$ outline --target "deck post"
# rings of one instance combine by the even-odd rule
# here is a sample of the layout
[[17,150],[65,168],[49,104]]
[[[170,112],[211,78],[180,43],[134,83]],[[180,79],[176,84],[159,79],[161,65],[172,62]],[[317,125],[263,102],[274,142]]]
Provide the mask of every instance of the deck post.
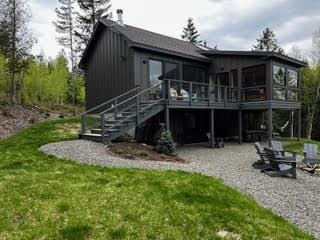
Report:
[[139,113],[140,109],[139,108],[139,96],[137,96],[136,99],[136,124],[138,125],[140,121],[139,116],[140,118]]
[[105,115],[103,112],[100,116],[101,132],[101,137],[102,143],[103,143],[107,142],[105,140]]
[[242,109],[239,109],[238,113],[238,117],[239,131],[239,144],[242,144],[243,142],[243,135],[242,135],[243,133],[242,124],[243,126],[242,121]]
[[81,117],[82,126],[81,124],[82,127],[81,130],[82,128],[81,133],[84,134],[85,134],[86,130],[86,114],[82,114]]
[[210,141],[211,139],[210,143],[210,147],[213,148],[215,147],[215,141],[214,126],[214,110],[213,107],[210,111]]
[[170,115],[168,106],[166,106],[165,111],[165,120],[166,130],[169,131],[170,131]]
[[299,142],[301,139],[301,110],[299,107],[297,117],[298,118],[297,121],[297,138]]
[[171,100],[171,95],[170,90],[171,86],[171,82],[169,79],[167,82],[167,92],[168,96],[167,94],[168,97],[167,104],[170,104]]
[[190,82],[189,85],[189,104],[191,107],[192,103],[192,96],[193,98],[192,93],[193,91],[192,86],[192,82]]
[[269,106],[268,111],[268,140],[270,145],[273,137],[273,121],[272,117],[273,113],[273,110],[271,106]]
[[294,136],[294,121],[295,123],[294,118],[294,112],[293,110],[289,110],[289,117],[290,133],[290,137],[293,138]]

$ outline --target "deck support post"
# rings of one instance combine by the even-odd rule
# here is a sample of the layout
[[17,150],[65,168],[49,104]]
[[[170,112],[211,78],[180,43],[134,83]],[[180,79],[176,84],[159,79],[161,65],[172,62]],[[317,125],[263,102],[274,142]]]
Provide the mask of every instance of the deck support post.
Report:
[[273,120],[272,116],[273,114],[273,110],[271,106],[269,106],[268,111],[268,140],[270,145],[273,137]]
[[215,141],[214,126],[214,109],[211,109],[210,112],[210,141],[211,139],[210,143],[210,147],[213,148],[215,147]]
[[170,113],[168,112],[170,112],[168,107],[166,105],[165,112],[165,120],[166,130],[169,131],[170,131]]
[[297,122],[297,138],[299,142],[301,139],[301,111],[300,107],[297,111],[298,115],[297,113],[297,119],[298,117]]
[[294,112],[293,110],[289,110],[289,119],[290,133],[290,137],[293,138],[294,136],[294,121],[295,123],[294,118]]
[[238,122],[239,126],[238,124],[239,132],[239,144],[242,144],[243,142],[243,131],[242,124],[243,126],[242,121],[242,109],[239,109],[238,114]]

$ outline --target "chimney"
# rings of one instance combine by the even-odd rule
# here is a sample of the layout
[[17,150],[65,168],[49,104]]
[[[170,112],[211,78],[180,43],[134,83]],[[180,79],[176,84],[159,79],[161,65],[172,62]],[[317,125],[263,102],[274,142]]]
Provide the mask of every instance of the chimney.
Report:
[[124,26],[123,19],[123,10],[121,9],[117,9],[118,20],[117,21],[119,25]]

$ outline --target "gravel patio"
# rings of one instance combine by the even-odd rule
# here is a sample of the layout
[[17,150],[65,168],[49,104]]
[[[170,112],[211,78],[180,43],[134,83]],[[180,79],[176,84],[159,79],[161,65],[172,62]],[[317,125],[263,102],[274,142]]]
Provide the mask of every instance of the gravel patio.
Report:
[[304,173],[299,170],[297,174],[297,180],[288,178],[272,178],[253,168],[252,163],[258,159],[252,144],[227,144],[225,148],[221,149],[212,149],[201,146],[186,146],[177,149],[178,155],[191,163],[185,164],[166,162],[143,161],[124,159],[106,154],[106,149],[102,144],[81,140],[47,144],[39,149],[46,154],[57,156],[58,158],[67,159],[80,163],[116,167],[125,167],[169,170],[180,170],[199,173],[221,179],[227,184],[252,197],[263,206],[284,217],[304,230],[312,234],[320,240],[320,178]]

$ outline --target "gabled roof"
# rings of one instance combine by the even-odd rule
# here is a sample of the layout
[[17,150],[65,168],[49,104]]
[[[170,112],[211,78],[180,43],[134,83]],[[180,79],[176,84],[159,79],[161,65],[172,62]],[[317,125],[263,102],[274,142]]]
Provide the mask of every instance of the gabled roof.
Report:
[[207,56],[212,56],[217,55],[215,56],[222,55],[241,56],[249,56],[262,57],[279,59],[292,63],[300,67],[304,67],[307,66],[307,63],[294,58],[292,58],[286,55],[281,54],[276,52],[258,51],[231,51],[219,50],[211,49],[209,50],[201,51],[201,53]]
[[131,46],[135,47],[159,52],[192,59],[208,62],[211,62],[211,56],[220,55],[248,56],[262,57],[280,59],[286,61],[301,67],[307,66],[307,63],[275,52],[257,51],[232,51],[218,50],[194,44],[186,41],[171,37],[149,31],[128,25],[121,25],[114,21],[106,19],[100,19],[96,26],[89,42],[84,52],[79,64],[80,68],[82,67],[91,45],[99,31],[103,31],[104,28],[109,28],[125,37],[129,41]]
[[200,53],[201,48],[189,42],[160,34],[128,25],[122,26],[113,21],[106,19],[101,19],[102,24],[103,22],[107,27],[113,26],[111,27],[122,34],[135,44],[136,47],[147,48],[149,47],[162,52],[165,51],[171,52],[176,54],[185,55],[186,57],[197,58],[204,60],[208,60],[210,59]]
[[[100,29],[102,24],[104,27],[108,27],[117,32],[121,34],[125,37],[131,42],[131,46],[151,50],[158,51],[162,53],[172,54],[178,56],[209,62],[211,60],[204,55],[199,52],[203,51],[203,47],[198,46],[189,42],[171,37],[163,35],[142,29],[128,25],[122,26],[116,22],[106,19],[102,19],[96,24],[95,30]],[[97,31],[94,31],[87,47],[79,64],[81,66],[88,51],[95,35]]]

